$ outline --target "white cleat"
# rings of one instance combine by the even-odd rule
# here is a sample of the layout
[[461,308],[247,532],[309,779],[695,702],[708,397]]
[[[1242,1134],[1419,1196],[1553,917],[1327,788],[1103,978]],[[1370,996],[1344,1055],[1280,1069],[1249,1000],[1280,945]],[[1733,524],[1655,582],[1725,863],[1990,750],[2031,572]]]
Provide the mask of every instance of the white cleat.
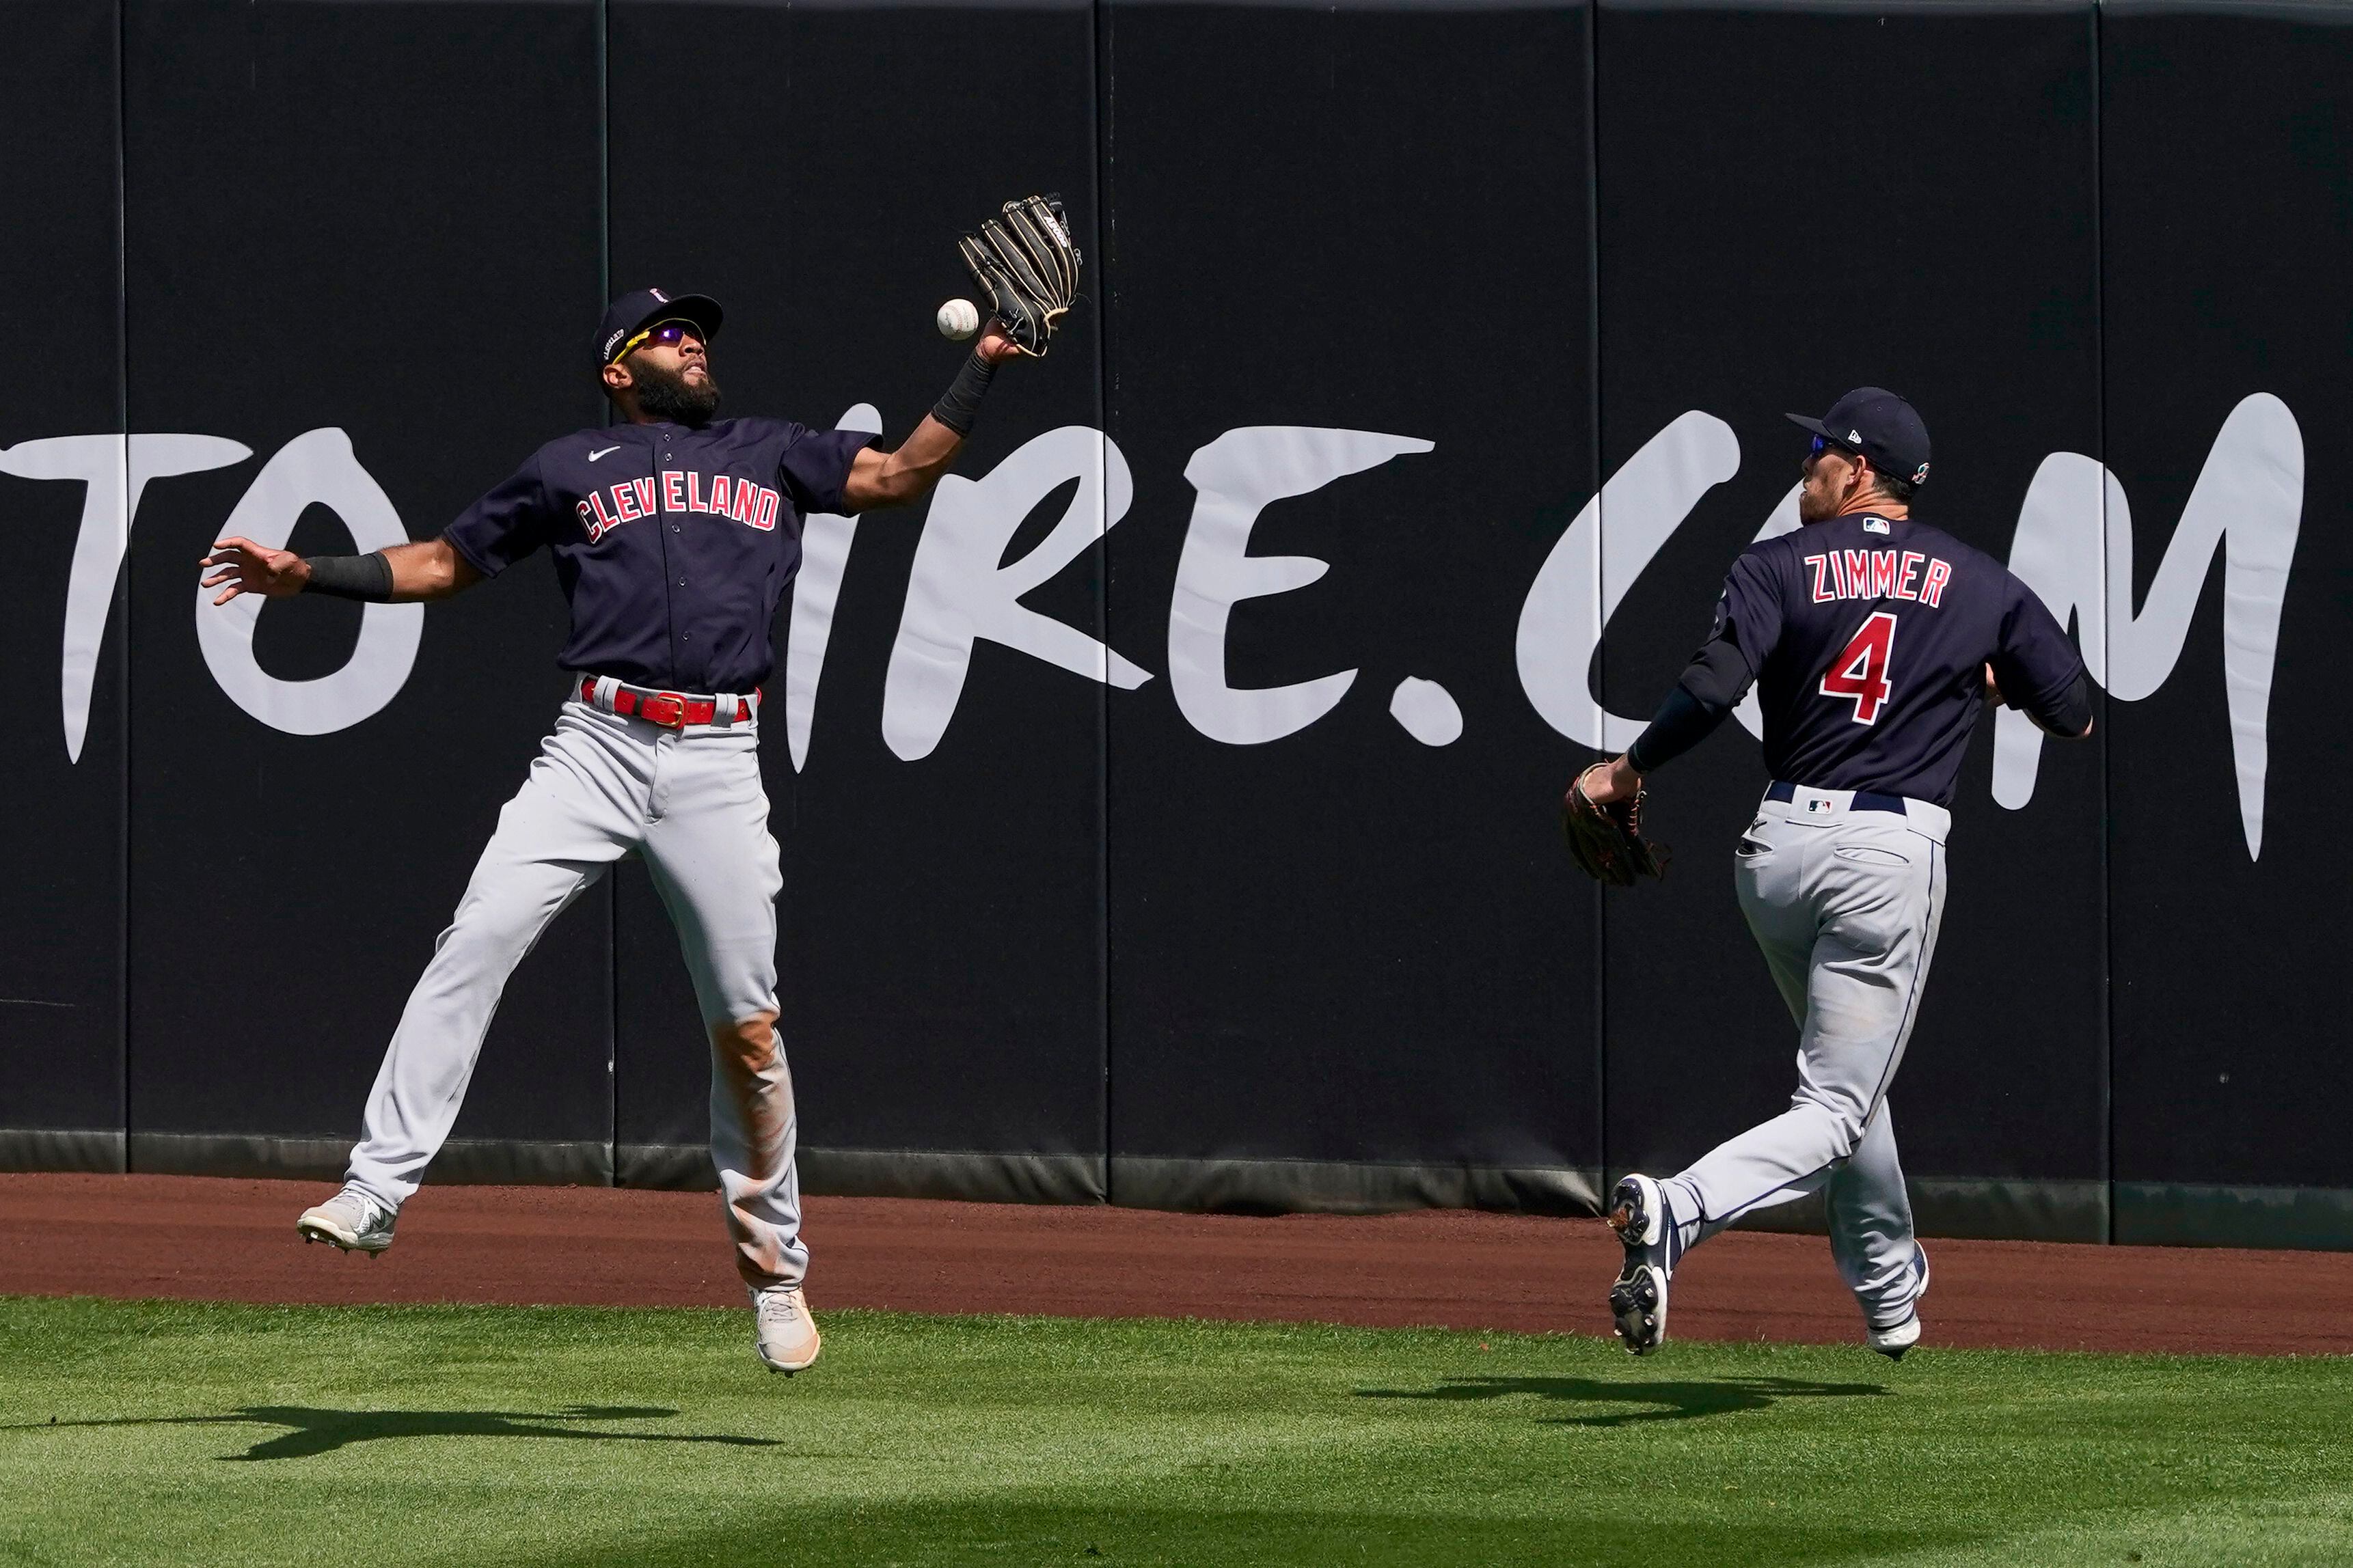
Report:
[[770,1287],[749,1291],[755,1312],[755,1347],[762,1361],[773,1371],[790,1375],[809,1366],[818,1356],[821,1340],[800,1288]]
[[1900,1362],[1907,1351],[1919,1341],[1922,1324],[1915,1311],[1902,1323],[1887,1329],[1873,1329],[1869,1331],[1869,1342],[1872,1349]]
[[1671,1273],[1672,1216],[1658,1182],[1645,1174],[1634,1173],[1624,1177],[1615,1189],[1607,1219],[1624,1248],[1624,1264],[1608,1297],[1618,1334],[1628,1350],[1638,1355],[1651,1353],[1663,1342]]
[[347,1184],[343,1190],[322,1204],[304,1211],[297,1222],[297,1230],[307,1242],[322,1241],[346,1251],[358,1251],[372,1258],[392,1246],[396,1214],[358,1187]]
[[1914,1268],[1916,1277],[1915,1287],[1906,1318],[1889,1328],[1869,1328],[1868,1342],[1872,1349],[1898,1363],[1919,1340],[1922,1332],[1917,1303],[1928,1291],[1929,1266],[1925,1250],[1915,1243]]

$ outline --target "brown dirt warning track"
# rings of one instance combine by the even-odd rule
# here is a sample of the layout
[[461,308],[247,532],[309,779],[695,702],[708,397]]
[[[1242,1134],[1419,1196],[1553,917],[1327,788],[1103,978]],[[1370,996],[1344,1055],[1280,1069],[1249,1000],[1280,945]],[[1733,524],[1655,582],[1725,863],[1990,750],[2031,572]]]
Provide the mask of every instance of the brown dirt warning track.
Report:
[[[1113,1209],[818,1197],[807,1201],[811,1304],[928,1312],[1212,1318],[1609,1333],[1604,1298],[1620,1254],[1599,1222],[1453,1212],[1240,1218]],[[743,1306],[714,1194],[587,1188],[427,1186],[401,1215],[397,1246],[375,1262],[299,1241],[291,1222],[332,1189],[322,1184],[181,1177],[0,1173],[0,1293],[304,1303],[428,1302]],[[1935,1285],[1925,1312],[1925,1344],[2195,1353],[2353,1353],[2353,1255],[1930,1240]],[[1861,1324],[1820,1238],[1730,1232],[1696,1252],[1678,1271],[1671,1331],[1679,1339],[1857,1342]]]

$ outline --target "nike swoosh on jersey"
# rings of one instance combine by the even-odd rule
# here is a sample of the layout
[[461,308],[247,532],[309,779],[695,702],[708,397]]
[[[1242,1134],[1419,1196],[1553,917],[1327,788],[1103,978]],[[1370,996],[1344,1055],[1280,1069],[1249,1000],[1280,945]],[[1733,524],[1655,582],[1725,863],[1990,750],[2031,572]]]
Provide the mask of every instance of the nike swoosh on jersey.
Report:
[[618,445],[591,451],[587,456],[587,460],[593,462],[598,460],[603,457],[619,449]]

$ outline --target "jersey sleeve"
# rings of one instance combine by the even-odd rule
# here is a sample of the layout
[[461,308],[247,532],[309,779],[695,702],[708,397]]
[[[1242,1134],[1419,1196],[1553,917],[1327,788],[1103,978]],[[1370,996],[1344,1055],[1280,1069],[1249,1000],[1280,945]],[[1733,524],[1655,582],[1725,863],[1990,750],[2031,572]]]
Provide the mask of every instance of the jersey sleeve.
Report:
[[485,577],[492,577],[551,541],[555,519],[536,455],[516,473],[478,500],[442,532],[459,554]]
[[856,455],[877,438],[869,433],[847,430],[816,431],[795,425],[790,430],[779,463],[779,478],[800,514],[848,512],[844,491]]
[[1738,557],[1725,581],[1710,641],[1730,641],[1745,658],[1751,679],[1763,668],[1767,658],[1779,641],[1783,626],[1783,595],[1781,581],[1782,552],[1753,549]]
[[1781,603],[1773,563],[1752,552],[1736,561],[1719,600],[1710,637],[1699,648],[1644,731],[1629,749],[1627,758],[1639,773],[1649,773],[1694,747],[1714,731],[1742,700],[1781,632]]
[[2023,582],[2007,574],[2008,599],[2000,626],[1999,645],[1991,661],[1996,679],[2008,704],[2037,718],[2055,718],[2085,668],[2078,649],[2043,601]]

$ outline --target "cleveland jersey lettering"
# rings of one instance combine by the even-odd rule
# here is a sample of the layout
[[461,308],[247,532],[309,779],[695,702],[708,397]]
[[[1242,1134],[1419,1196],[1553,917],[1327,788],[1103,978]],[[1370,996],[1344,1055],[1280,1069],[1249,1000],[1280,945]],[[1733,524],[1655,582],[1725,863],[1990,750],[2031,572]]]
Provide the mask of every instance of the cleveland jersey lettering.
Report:
[[664,512],[695,512],[724,517],[763,531],[774,531],[781,501],[778,492],[750,480],[671,470],[662,474],[624,481],[590,493],[574,508],[591,543],[597,542],[614,527]]
[[1718,608],[1718,632],[1728,631],[1756,672],[1767,765],[1775,778],[1822,789],[1864,789],[1949,805],[1968,739],[1982,707],[1983,668],[1989,663],[2007,699],[2030,711],[2068,691],[2083,666],[2074,646],[2038,596],[1998,563],[1930,525],[1852,513],[1751,545],[1734,565]]
[[480,572],[491,576],[543,547],[550,551],[572,611],[572,633],[557,661],[566,670],[615,677],[638,685],[689,692],[750,692],[771,674],[773,613],[799,567],[802,519],[811,512],[847,512],[843,491],[855,455],[873,438],[856,432],[816,431],[790,421],[743,417],[696,428],[665,423],[585,430],[546,444],[512,477],[475,503],[445,533],[451,546]]

